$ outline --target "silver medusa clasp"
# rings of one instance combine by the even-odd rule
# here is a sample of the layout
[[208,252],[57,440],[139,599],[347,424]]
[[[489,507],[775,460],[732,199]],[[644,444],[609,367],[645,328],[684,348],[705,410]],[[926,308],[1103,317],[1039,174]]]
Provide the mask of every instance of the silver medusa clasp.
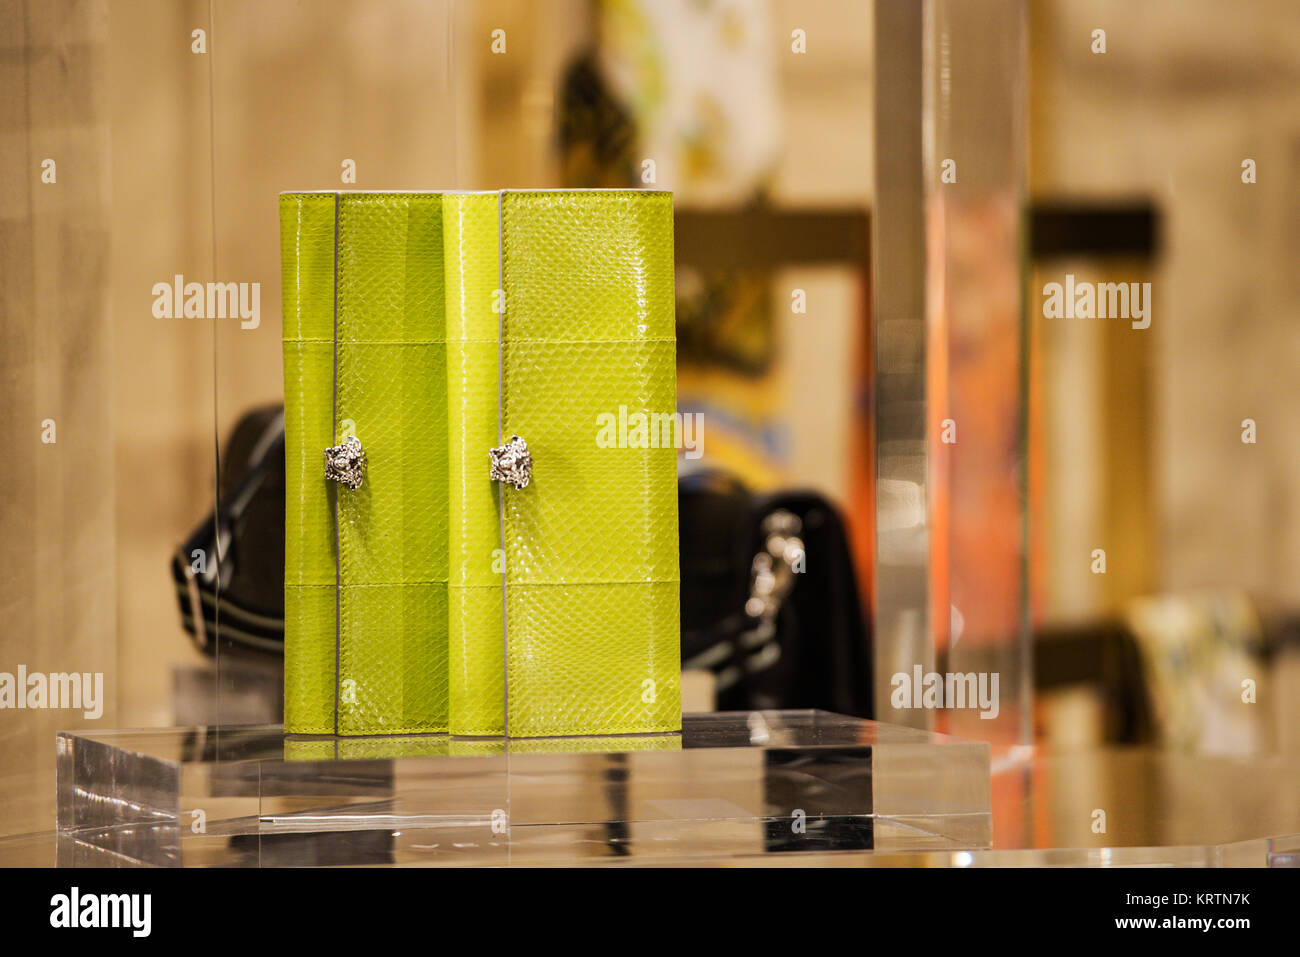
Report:
[[325,449],[325,478],[339,483],[353,490],[357,490],[362,486],[366,467],[366,455],[357,436],[349,436],[343,444]]
[[520,436],[512,436],[508,443],[500,447],[494,448],[489,451],[491,462],[490,480],[507,483],[520,490],[528,486],[531,478],[532,460],[525,441]]

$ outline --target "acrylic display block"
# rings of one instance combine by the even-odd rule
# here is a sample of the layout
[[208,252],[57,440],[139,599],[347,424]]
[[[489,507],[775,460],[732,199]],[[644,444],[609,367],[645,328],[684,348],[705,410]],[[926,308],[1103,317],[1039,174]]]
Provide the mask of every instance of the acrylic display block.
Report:
[[588,738],[511,739],[428,736],[353,738],[287,738],[278,726],[208,727],[60,734],[58,741],[58,861],[60,865],[131,866],[451,865],[669,863],[800,853],[845,854],[975,850],[991,847],[989,745],[812,710],[685,715],[682,734]]

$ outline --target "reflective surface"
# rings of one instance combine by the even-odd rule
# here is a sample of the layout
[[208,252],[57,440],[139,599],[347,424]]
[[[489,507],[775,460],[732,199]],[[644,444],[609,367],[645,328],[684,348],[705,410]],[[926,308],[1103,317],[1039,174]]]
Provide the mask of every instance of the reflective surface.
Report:
[[284,737],[279,727],[197,728],[60,735],[57,862],[62,865],[254,866],[423,864],[442,865],[674,862],[813,851],[900,852],[988,848],[992,841],[988,745],[814,711],[686,715],[682,734],[591,738],[514,739],[423,736],[353,739]]
[[[286,739],[273,727],[180,729],[61,737],[60,830],[0,840],[0,865],[173,864],[635,864],[973,867],[977,866],[1300,866],[1300,763],[1294,755],[1224,758],[1138,748],[998,752],[991,760],[985,745],[814,712],[686,715],[684,736],[514,741],[508,754],[499,738]],[[796,810],[803,810],[802,830],[794,828]]]

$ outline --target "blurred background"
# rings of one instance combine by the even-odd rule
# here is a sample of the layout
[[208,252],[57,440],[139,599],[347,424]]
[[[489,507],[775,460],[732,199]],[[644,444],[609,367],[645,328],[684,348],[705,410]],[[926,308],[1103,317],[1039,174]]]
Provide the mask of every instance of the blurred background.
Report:
[[[0,3],[4,178],[0,191],[0,416],[15,453],[0,458],[0,670],[105,672],[107,706],[98,728],[276,720],[280,678],[272,660],[204,657],[183,630],[168,559],[215,505],[220,450],[245,412],[282,400],[277,192],[287,189],[653,186],[675,191],[680,410],[705,413],[703,466],[736,477],[757,493],[801,487],[825,496],[843,518],[864,625],[835,639],[862,648],[875,667],[875,718],[987,738],[1003,748],[1121,745],[1226,757],[1300,751],[1300,322],[1300,8],[1286,0],[1238,2],[783,0],[406,0],[361,4],[339,0],[5,0]],[[51,826],[54,730],[83,724],[78,712],[0,712],[0,835]],[[892,708],[889,677],[913,668],[1002,674],[1000,717]],[[179,274],[188,280],[261,283],[260,325],[155,318],[152,287]],[[1042,288],[1071,274],[1076,281],[1151,283],[1150,328],[1118,320],[1045,318]],[[687,682],[687,709],[717,703],[716,682]],[[1004,830],[994,838],[1009,847],[1036,837]]]

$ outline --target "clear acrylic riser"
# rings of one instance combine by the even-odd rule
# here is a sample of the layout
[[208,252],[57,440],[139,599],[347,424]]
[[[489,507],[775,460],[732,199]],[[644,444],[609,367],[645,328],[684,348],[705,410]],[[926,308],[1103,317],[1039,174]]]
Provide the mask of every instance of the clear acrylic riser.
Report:
[[305,738],[285,736],[279,726],[205,727],[58,735],[57,860],[63,866],[536,865],[622,863],[667,863],[790,855],[979,851],[992,846],[989,745],[815,710],[685,715],[681,735],[535,739],[439,737]]

